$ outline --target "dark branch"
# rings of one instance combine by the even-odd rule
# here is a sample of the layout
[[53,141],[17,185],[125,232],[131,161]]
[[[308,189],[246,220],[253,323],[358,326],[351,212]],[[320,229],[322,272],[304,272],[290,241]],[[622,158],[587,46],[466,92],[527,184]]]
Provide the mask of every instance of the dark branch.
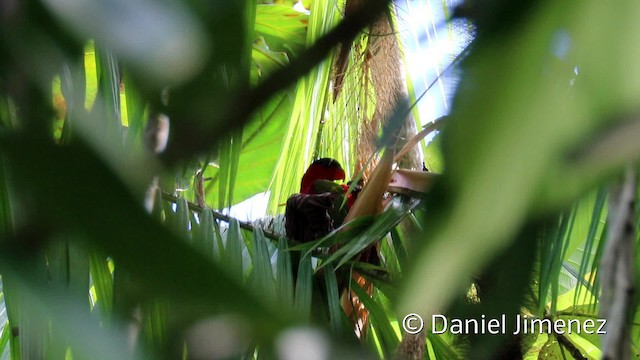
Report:
[[221,137],[233,131],[241,128],[250,120],[253,113],[270,100],[275,94],[292,86],[298,80],[307,74],[322,61],[329,56],[332,49],[342,42],[352,42],[363,29],[378,18],[389,6],[390,0],[371,0],[363,7],[344,19],[333,29],[320,38],[302,54],[298,57],[292,60],[288,66],[278,69],[265,80],[254,88],[240,93],[230,108],[225,120],[216,122],[211,126],[193,133],[188,141],[175,142],[161,157],[171,165],[181,159],[193,154],[201,153],[211,148],[212,144],[216,144]]

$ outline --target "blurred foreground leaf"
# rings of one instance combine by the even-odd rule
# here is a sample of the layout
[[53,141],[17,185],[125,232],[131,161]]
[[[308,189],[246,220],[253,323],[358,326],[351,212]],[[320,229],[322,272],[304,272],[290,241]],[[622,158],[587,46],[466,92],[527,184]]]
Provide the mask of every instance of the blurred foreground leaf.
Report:
[[[634,1],[622,1],[614,10],[597,1],[581,2],[544,2],[511,33],[478,43],[464,65],[464,74],[457,93],[452,114],[442,134],[446,169],[443,180],[438,189],[438,209],[427,219],[428,239],[417,255],[404,285],[404,295],[400,304],[401,313],[417,312],[428,318],[430,314],[441,313],[456,293],[460,292],[469,276],[510,243],[528,215],[536,216],[565,207],[600,181],[620,170],[624,163],[640,158],[640,152],[626,152],[614,162],[592,161],[575,170],[569,155],[585,147],[597,132],[625,120],[630,108],[636,109],[640,95],[640,48],[626,45],[640,43],[640,32],[629,30],[637,27],[640,17],[639,5]],[[554,50],[563,37],[568,37],[568,43],[560,54]],[[568,80],[575,69],[581,73],[574,85]],[[599,24],[597,33],[591,26],[594,22]],[[612,67],[611,59],[616,59],[616,65]],[[621,33],[625,41],[616,37]],[[631,145],[628,141],[618,145]]]
[[[0,138],[0,145],[8,166],[22,186],[22,196],[27,192],[37,200],[37,209],[31,210],[40,216],[36,219],[46,226],[55,224],[54,228],[81,232],[95,245],[114,258],[115,262],[143,284],[149,293],[164,296],[190,304],[196,304],[207,311],[234,311],[249,317],[265,336],[284,325],[286,316],[273,312],[202,254],[155,221],[138,203],[129,191],[94,154],[91,150],[80,144],[60,147],[15,136]],[[38,167],[24,166],[39,155],[47,158]],[[140,259],[145,259],[144,265],[140,263]]]

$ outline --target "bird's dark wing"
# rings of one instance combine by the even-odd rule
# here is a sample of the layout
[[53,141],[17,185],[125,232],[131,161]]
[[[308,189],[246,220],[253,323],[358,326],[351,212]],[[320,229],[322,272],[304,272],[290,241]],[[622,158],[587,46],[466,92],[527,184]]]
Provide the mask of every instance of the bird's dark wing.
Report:
[[303,243],[319,239],[335,229],[336,225],[332,215],[332,210],[339,194],[329,192],[320,194],[294,194],[287,200],[285,216],[285,227],[287,238]]

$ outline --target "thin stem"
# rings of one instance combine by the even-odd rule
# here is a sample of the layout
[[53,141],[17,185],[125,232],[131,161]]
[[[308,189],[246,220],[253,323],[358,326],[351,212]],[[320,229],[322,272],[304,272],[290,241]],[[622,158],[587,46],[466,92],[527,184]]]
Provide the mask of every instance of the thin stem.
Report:
[[[223,221],[227,223],[231,223],[231,220],[236,220],[241,228],[250,231],[254,231],[255,226],[248,222],[244,222],[211,209],[213,216],[216,220]],[[179,198],[168,193],[163,191],[162,194],[162,198],[166,201],[176,203]],[[187,201],[188,207],[191,210],[200,213],[206,208],[196,204],[192,202]],[[277,235],[264,229],[262,229],[265,236],[266,237],[276,242],[279,240],[280,236]]]

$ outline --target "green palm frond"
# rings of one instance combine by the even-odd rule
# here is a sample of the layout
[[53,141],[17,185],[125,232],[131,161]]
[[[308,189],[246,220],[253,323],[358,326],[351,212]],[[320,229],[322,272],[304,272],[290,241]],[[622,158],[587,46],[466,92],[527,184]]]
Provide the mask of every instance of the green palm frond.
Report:
[[[437,46],[436,31],[450,40],[464,32],[466,37],[451,47],[451,61],[428,63],[435,76],[423,85],[409,79],[407,87],[385,95],[379,83],[386,64],[374,63],[373,45],[401,37],[408,13],[391,12],[391,30],[383,37],[367,29],[390,3],[373,0],[343,19],[344,1],[270,1],[104,2],[79,1],[81,5],[45,0],[3,4],[0,45],[0,351],[3,359],[275,358],[295,349],[285,339],[307,339],[329,358],[392,358],[413,340],[426,347],[419,357],[434,359],[491,358],[506,348],[515,348],[523,358],[628,358],[640,355],[640,312],[637,299],[609,290],[623,274],[629,290],[639,287],[637,232],[640,213],[629,206],[618,209],[609,189],[625,168],[634,179],[640,157],[638,109],[640,53],[631,44],[638,44],[638,3],[624,0],[613,6],[598,1],[518,4],[499,1],[465,3],[453,8],[451,1],[404,2],[409,12],[415,4],[457,19],[439,24],[431,18],[421,20],[427,37],[419,46]],[[351,178],[360,179],[394,135],[411,109],[417,128],[427,121],[415,107],[435,91],[452,110],[433,141],[421,144],[427,167],[442,173],[427,194],[393,195],[382,214],[357,218],[314,242],[297,244],[282,235],[284,201],[299,190],[301,176],[313,158],[331,156],[343,164]],[[567,333],[547,326],[543,334],[491,336],[429,332],[431,316],[497,316],[502,313],[549,321],[597,322],[609,315],[607,334]],[[229,215],[234,205],[266,192],[270,217],[253,223]],[[168,144],[165,150],[149,151],[145,138],[160,113],[171,121]],[[403,333],[401,320],[406,313],[422,314],[427,329],[415,338]],[[355,294],[363,305],[358,331],[340,300]],[[346,63],[344,75],[331,73],[339,43]],[[627,268],[618,268],[609,249],[620,242]],[[366,262],[359,255],[374,248],[380,261]],[[449,80],[460,77],[453,101],[449,103]],[[611,340],[625,351],[621,356],[611,356]],[[637,189],[623,202],[637,207]],[[410,46],[400,46],[405,56],[397,62],[407,64]],[[367,122],[381,116],[392,120],[371,125]],[[229,353],[198,354],[208,348]]]

